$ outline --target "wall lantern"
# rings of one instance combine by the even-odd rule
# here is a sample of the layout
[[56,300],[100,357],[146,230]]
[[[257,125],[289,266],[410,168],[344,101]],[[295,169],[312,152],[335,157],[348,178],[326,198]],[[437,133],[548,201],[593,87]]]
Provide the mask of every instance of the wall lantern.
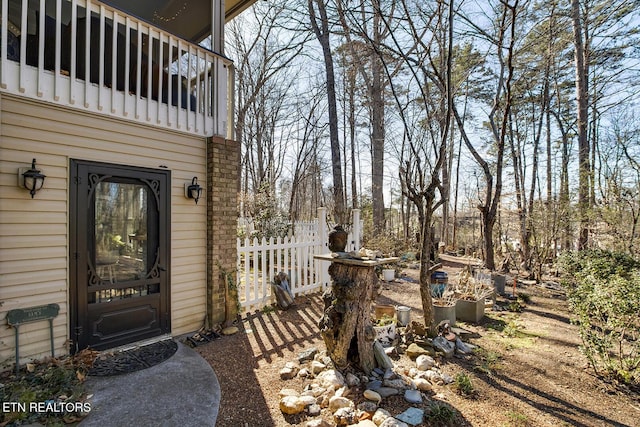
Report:
[[196,204],[197,204],[201,196],[203,188],[198,184],[198,178],[194,176],[190,184],[185,183],[185,196],[189,199],[194,199]]
[[31,198],[34,198],[35,193],[41,189],[42,189],[46,176],[39,171],[41,170],[36,169],[36,159],[34,158],[30,169],[24,168],[18,168],[18,185],[30,191]]

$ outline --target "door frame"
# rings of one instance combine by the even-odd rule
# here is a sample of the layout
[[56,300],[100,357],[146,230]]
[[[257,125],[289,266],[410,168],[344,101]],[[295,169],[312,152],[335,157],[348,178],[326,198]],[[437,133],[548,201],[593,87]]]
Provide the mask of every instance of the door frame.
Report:
[[[87,347],[89,332],[87,285],[81,285],[81,281],[87,281],[88,256],[81,253],[83,247],[93,240],[89,235],[88,219],[82,218],[82,213],[79,209],[87,209],[92,201],[84,191],[90,185],[82,180],[88,179],[79,174],[80,169],[91,169],[98,173],[120,178],[132,179],[147,183],[152,192],[157,194],[156,200],[158,212],[158,266],[157,273],[160,277],[160,287],[157,318],[159,324],[151,330],[125,338],[111,340],[105,345],[92,346],[92,348],[101,349],[111,348],[136,341],[166,334],[171,332],[171,290],[170,275],[171,197],[171,172],[166,169],[157,169],[99,162],[74,159],[70,159],[69,204],[69,266],[70,270],[69,303],[70,352],[74,353]],[[157,181],[158,188],[151,188],[149,183]],[[79,244],[80,239],[84,239],[85,244]]]

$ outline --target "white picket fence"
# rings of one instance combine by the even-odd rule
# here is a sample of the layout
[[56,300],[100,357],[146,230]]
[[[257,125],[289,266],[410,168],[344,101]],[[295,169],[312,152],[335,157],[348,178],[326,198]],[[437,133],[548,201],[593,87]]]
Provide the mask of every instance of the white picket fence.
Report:
[[[328,273],[329,262],[314,259],[314,255],[328,253],[328,234],[332,227],[326,221],[326,208],[319,208],[317,221],[294,224],[294,235],[260,240],[246,238],[237,240],[237,279],[240,304],[245,311],[258,310],[276,301],[271,291],[271,283],[277,273],[284,272],[288,274],[290,287],[295,296],[327,288],[331,282]],[[347,251],[360,249],[361,227],[360,210],[353,210],[353,226],[349,233]]]

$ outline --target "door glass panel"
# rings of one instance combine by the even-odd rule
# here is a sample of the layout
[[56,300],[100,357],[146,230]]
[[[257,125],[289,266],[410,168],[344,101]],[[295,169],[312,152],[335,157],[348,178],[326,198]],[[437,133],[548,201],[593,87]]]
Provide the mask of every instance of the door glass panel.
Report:
[[97,184],[95,191],[95,258],[96,273],[103,282],[112,283],[142,279],[146,277],[149,268],[147,240],[148,210],[148,187],[141,184],[124,183],[104,181]]

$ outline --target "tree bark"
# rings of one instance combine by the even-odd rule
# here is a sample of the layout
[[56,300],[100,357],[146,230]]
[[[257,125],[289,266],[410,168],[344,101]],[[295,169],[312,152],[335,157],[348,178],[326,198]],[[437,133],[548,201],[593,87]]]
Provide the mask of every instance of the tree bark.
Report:
[[373,266],[362,266],[332,262],[329,268],[329,273],[332,279],[332,286],[323,296],[325,305],[324,314],[319,324],[321,335],[325,343],[329,356],[338,369],[343,369],[350,365],[355,365],[368,374],[374,369],[376,365],[373,347],[375,335],[371,318],[371,306],[375,293],[379,287],[377,275]]

